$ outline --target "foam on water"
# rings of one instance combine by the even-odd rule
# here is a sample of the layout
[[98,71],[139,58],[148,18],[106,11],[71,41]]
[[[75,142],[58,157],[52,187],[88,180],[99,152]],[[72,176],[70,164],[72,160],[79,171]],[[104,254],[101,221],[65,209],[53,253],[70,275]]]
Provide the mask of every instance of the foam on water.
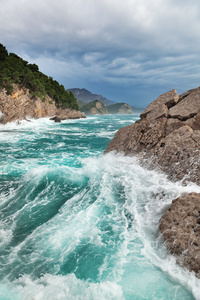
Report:
[[[11,128],[1,146],[0,150],[2,154],[4,147],[12,136],[12,130],[16,130],[18,137],[9,151],[10,158],[5,156],[0,167],[0,217],[0,299],[24,300],[105,299],[137,299],[200,299],[198,291],[200,287],[199,280],[191,273],[177,265],[174,258],[168,254],[158,230],[158,221],[173,199],[184,193],[193,191],[200,192],[200,188],[193,184],[183,187],[180,182],[172,183],[162,174],[142,168],[135,158],[112,154],[100,155],[111,138],[111,133],[121,127],[119,120],[128,125],[134,121],[132,116],[125,117],[113,116],[98,116],[82,120],[72,120],[59,124],[51,123],[48,119],[35,121],[21,126],[14,124],[6,126]],[[66,127],[67,134],[71,130],[71,140],[62,137]],[[74,133],[82,132],[78,141]],[[33,146],[32,141],[38,144],[39,148]],[[21,157],[16,150],[23,151]],[[6,170],[5,158],[8,165]],[[44,136],[49,137],[44,141]]]

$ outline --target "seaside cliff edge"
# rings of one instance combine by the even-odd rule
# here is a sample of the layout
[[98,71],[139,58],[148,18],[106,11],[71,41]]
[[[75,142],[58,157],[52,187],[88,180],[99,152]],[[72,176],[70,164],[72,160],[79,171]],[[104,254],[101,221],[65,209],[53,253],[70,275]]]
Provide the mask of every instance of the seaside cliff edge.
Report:
[[[200,186],[200,87],[190,90],[180,95],[174,89],[161,95],[148,106],[140,115],[140,119],[133,124],[120,129],[109,144],[105,152],[106,153],[111,151],[122,152],[126,155],[133,155],[137,157],[144,166],[153,169],[157,169],[166,173],[169,179],[173,181],[182,180],[183,185],[192,182]],[[200,278],[200,194],[196,193],[190,193],[173,200],[171,206],[161,218],[158,226],[163,236],[166,245],[171,254],[175,255],[178,263],[192,271]]]

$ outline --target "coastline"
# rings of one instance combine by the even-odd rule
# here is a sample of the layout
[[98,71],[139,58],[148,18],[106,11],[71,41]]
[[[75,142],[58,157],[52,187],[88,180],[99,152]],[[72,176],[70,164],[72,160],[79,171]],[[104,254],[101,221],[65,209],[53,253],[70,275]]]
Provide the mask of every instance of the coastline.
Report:
[[14,121],[20,122],[22,120],[28,120],[32,118],[34,119],[45,117],[51,118],[56,117],[59,122],[63,120],[68,119],[85,118],[85,115],[79,111],[72,109],[67,108],[63,109],[63,108],[57,106],[54,100],[47,95],[45,96],[45,100],[35,96],[34,97],[29,93],[29,89],[20,86],[15,84],[13,87],[14,89],[11,95],[7,95],[6,90],[4,89],[0,90],[0,123],[3,124]]
[[[188,91],[179,96],[174,89],[160,96],[155,100],[141,113],[140,118],[136,123],[120,129],[109,144],[105,152],[106,153],[113,151],[122,152],[126,155],[136,156],[140,160],[141,164],[151,169],[158,169],[167,174],[168,178],[173,181],[177,181],[181,180],[184,186],[193,182],[200,186],[200,88]],[[182,209],[176,206],[175,212],[179,221],[172,223],[170,229],[180,234],[169,235],[169,218],[173,218],[171,207],[165,212],[158,225],[162,233],[169,252],[175,255],[178,263],[195,272],[198,277],[200,276],[200,265],[198,262],[200,251],[200,237],[197,228],[199,223],[200,199],[200,193],[196,195],[197,199],[193,213],[190,207],[194,195],[189,194],[185,206],[187,213],[182,214]],[[187,231],[190,239],[184,236]],[[179,197],[176,200],[170,199],[178,203]],[[184,238],[187,242],[183,243]],[[173,246],[176,242],[177,246]]]

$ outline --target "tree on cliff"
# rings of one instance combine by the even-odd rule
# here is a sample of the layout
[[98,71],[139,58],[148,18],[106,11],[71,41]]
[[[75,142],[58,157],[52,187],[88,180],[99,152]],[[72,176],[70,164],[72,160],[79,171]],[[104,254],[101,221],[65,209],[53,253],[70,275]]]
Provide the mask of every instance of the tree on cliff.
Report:
[[0,43],[0,61],[4,61],[8,55],[8,53],[5,47]]
[[37,96],[41,98],[45,102],[45,96],[48,95],[55,101],[58,107],[67,108],[71,108],[76,110],[80,110],[79,109],[76,99],[72,93],[66,91],[63,85],[61,85],[55,80],[51,77],[47,76],[41,72],[36,64],[30,64],[15,54],[13,53],[8,54],[8,52],[4,46],[0,43],[0,88],[5,88],[8,94],[11,94],[13,90],[13,83],[20,84],[28,88],[30,92],[33,96]]

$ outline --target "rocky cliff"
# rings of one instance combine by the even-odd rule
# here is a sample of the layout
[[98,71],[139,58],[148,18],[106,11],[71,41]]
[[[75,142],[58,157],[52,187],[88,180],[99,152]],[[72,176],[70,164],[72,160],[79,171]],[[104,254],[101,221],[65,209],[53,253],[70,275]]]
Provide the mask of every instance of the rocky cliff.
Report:
[[79,118],[86,117],[78,111],[70,109],[65,109],[57,108],[54,101],[46,94],[45,100],[42,100],[38,97],[34,97],[30,94],[28,89],[27,89],[18,85],[13,85],[14,89],[11,95],[7,95],[5,89],[0,90],[0,123],[5,124],[8,122],[19,121],[24,119],[35,118],[48,117],[52,117],[56,115],[60,120],[74,118]]
[[168,177],[173,180],[178,180],[182,179],[192,181],[200,184],[200,176],[199,172],[200,162],[200,88],[198,88],[179,96],[175,90],[170,91],[162,95],[155,100],[145,109],[141,115],[141,119],[135,123],[119,130],[107,147],[106,152],[112,151],[123,152],[128,155],[136,155],[145,163],[150,167],[154,168],[156,167],[168,174]]
[[102,115],[108,114],[108,111],[104,104],[100,101],[96,100],[94,101],[89,103],[81,107],[81,111],[85,113],[87,115],[93,115],[97,114]]
[[[179,96],[174,89],[160,96],[149,105],[142,113],[139,120],[133,124],[119,130],[109,144],[105,152],[114,151],[123,152],[127,155],[135,155],[140,159],[141,163],[151,168],[157,168],[165,172],[171,180],[182,180],[185,185],[190,181],[200,185],[200,87],[189,91]],[[200,194],[196,194],[192,193],[174,200],[172,205],[160,220],[159,227],[168,248],[171,253],[177,256],[177,261],[182,265],[195,272],[200,277],[200,198]]]

